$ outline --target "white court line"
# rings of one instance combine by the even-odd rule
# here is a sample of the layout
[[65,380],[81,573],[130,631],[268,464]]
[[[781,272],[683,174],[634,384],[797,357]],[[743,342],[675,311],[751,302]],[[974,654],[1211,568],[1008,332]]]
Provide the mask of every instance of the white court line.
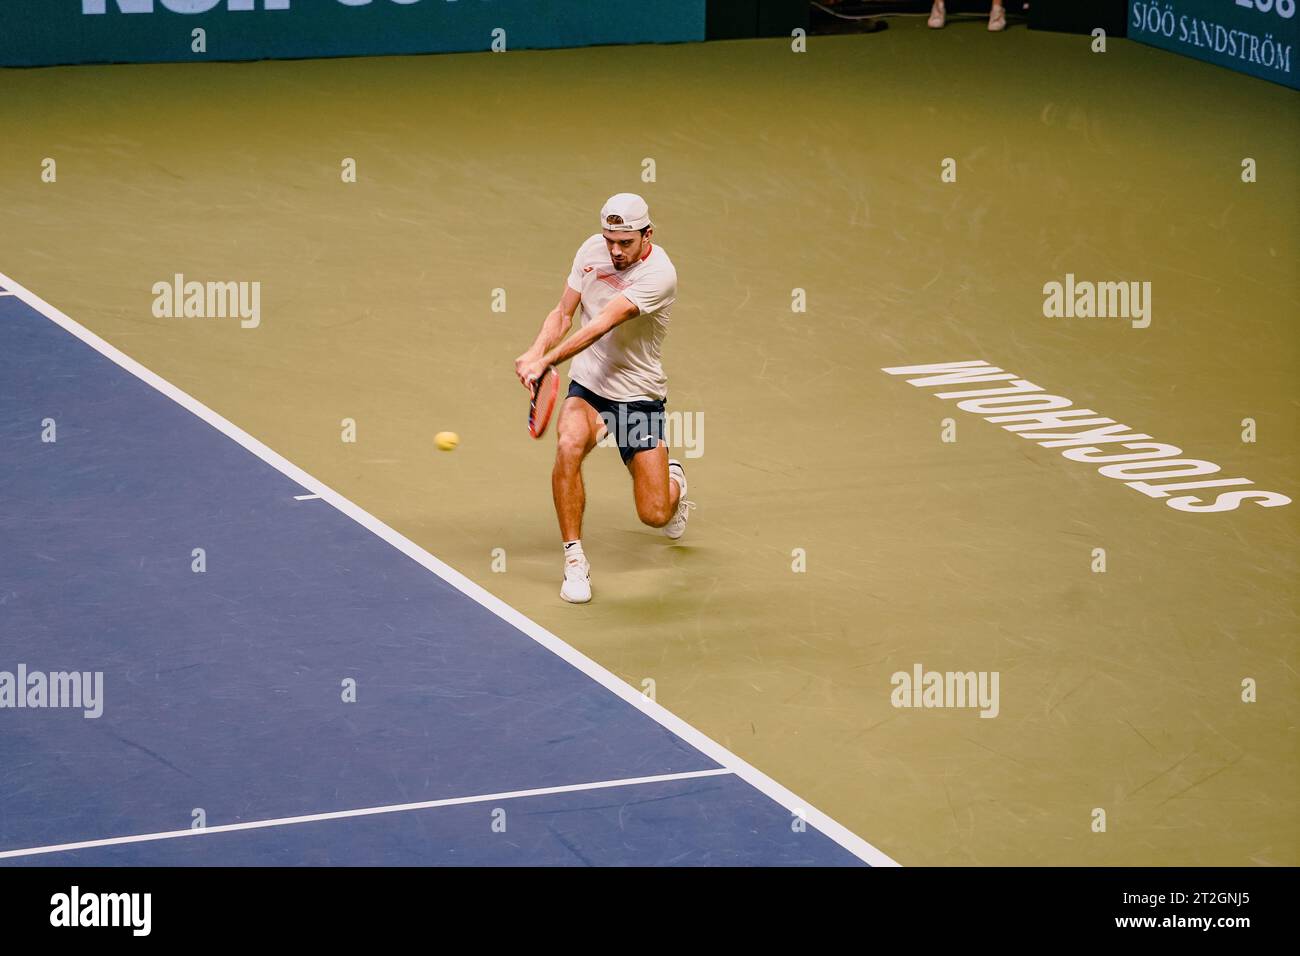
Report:
[[318,494],[309,494],[307,495],[298,495],[294,496],[294,500],[298,501],[313,500],[318,500],[322,497]]
[[0,851],[0,859],[21,857],[102,847],[233,832],[451,806],[628,786],[730,774],[729,769],[718,769],[596,782],[535,789],[339,811],[197,828],[125,836],[30,848]]
[[295,465],[234,424],[128,356],[15,281],[0,272],[0,283],[13,290],[19,299],[127,371],[177,403],[304,488],[312,489],[324,500],[403,553],[609,690],[790,811],[872,866],[899,866],[896,861],[699,731],[498,598]]

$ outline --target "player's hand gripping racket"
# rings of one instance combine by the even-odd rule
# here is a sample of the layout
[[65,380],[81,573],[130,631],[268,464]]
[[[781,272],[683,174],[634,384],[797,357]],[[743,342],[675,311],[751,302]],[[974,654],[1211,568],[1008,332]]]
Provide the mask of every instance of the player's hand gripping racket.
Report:
[[559,386],[559,374],[554,366],[548,366],[532,383],[528,425],[531,436],[535,439],[540,438],[545,432],[558,398]]

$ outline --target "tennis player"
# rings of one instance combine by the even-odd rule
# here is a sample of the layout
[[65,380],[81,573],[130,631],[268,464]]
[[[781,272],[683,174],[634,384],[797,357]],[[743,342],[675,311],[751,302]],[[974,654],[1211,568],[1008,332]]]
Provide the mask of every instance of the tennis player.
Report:
[[[548,367],[573,358],[568,392],[558,415],[556,457],[552,477],[553,494],[564,550],[564,576],[560,597],[574,604],[591,600],[590,567],[580,540],[586,493],[580,468],[585,458],[606,434],[612,434],[631,476],[638,519],[675,539],[682,537],[693,503],[687,500],[687,482],[681,462],[668,457],[664,436],[664,409],[668,383],[659,358],[676,292],[676,271],[665,251],[652,243],[653,227],[646,202],[638,195],[622,192],[610,198],[601,211],[601,230],[579,246],[561,300],[546,318],[532,346],[515,360],[516,375],[526,387]],[[580,330],[566,339],[574,312],[581,308]]]

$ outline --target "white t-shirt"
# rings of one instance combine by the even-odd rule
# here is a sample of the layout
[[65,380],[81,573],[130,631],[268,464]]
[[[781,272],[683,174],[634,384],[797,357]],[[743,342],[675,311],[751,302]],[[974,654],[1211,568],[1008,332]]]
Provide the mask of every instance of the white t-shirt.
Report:
[[640,314],[616,326],[572,359],[570,378],[603,397],[615,401],[666,400],[668,381],[661,365],[661,344],[666,334],[677,285],[675,269],[663,248],[651,243],[648,255],[620,272],[613,266],[603,234],[597,232],[583,243],[576,254],[568,281],[569,287],[581,293],[580,328],[599,317],[606,305],[620,293],[640,309]]

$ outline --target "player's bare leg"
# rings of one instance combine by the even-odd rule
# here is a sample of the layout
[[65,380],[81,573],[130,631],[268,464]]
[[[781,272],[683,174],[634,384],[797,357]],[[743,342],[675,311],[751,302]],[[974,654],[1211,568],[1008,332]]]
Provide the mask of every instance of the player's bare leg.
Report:
[[656,448],[637,452],[626,465],[633,479],[633,491],[638,517],[644,523],[652,527],[660,528],[667,524],[675,512],[680,495],[680,489],[675,481],[669,480],[667,447],[661,445]]
[[634,497],[639,520],[652,527],[663,528],[668,537],[681,538],[693,503],[686,499],[686,482],[684,470],[679,462],[669,459],[666,445],[661,444],[656,448],[636,453],[628,463],[628,469],[632,476]]
[[570,397],[563,402],[557,424],[557,449],[552,478],[553,497],[565,552],[565,571],[561,597],[572,603],[585,603],[591,599],[589,565],[582,550],[580,538],[583,513],[585,508],[585,490],[580,469],[584,459],[597,444],[601,422],[594,408],[580,398]]
[[552,478],[553,494],[562,541],[579,540],[585,504],[585,490],[581,473],[581,465],[585,458],[597,444],[601,422],[594,408],[580,398],[567,397],[561,407],[557,428],[557,449]]

